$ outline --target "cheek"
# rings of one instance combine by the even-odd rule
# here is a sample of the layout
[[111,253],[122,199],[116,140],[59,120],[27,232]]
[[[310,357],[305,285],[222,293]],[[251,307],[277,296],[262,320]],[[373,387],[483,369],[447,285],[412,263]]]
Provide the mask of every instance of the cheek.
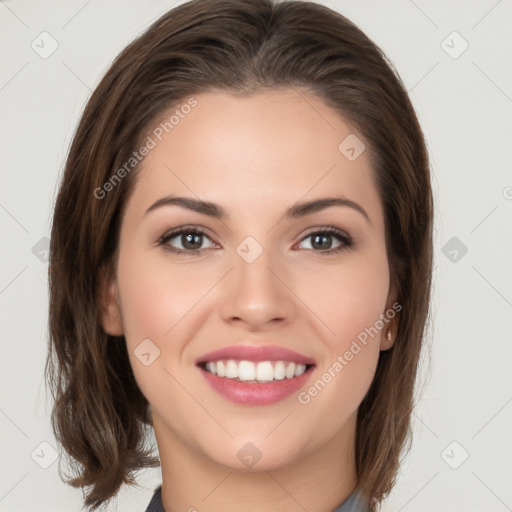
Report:
[[315,282],[320,285],[311,289],[305,301],[315,313],[330,329],[322,328],[322,340],[326,351],[316,371],[315,377],[299,395],[298,400],[313,428],[315,418],[322,417],[326,436],[334,435],[337,431],[357,409],[364,398],[373,380],[380,353],[380,340],[386,328],[382,332],[381,315],[385,312],[389,283],[389,277],[385,255],[381,259],[377,258],[372,263],[364,262],[344,267],[340,265],[336,271],[331,270],[323,276],[318,274]]
[[119,291],[122,299],[123,322],[132,344],[147,337],[159,344],[178,326],[181,328],[187,324],[187,316],[199,302],[215,281],[212,277],[211,269],[201,267],[192,273],[177,266],[172,267],[166,263],[165,258],[157,254],[152,257],[146,255],[138,257],[135,252],[127,250],[126,254],[130,253],[130,257],[120,258],[118,268]]
[[[187,334],[183,330],[189,319],[188,314],[204,292],[188,278],[184,272],[176,269],[171,272],[161,255],[157,259],[157,254],[149,254],[127,244],[120,253],[117,270],[118,284],[125,335],[130,362],[137,383],[141,391],[151,404],[159,403],[163,390],[174,389],[174,381],[171,376],[175,373],[172,364],[179,356],[181,349],[180,343],[186,344]],[[172,339],[172,347],[168,344]]]
[[[301,285],[297,293],[304,301],[317,318],[321,319],[325,326],[323,339],[328,340],[331,351],[338,353],[346,349],[350,342],[358,337],[364,340],[364,334],[378,322],[385,310],[389,288],[389,274],[386,256],[384,251],[376,251],[372,257],[350,257],[350,262],[343,263],[307,273],[310,277],[314,275],[314,280],[299,277]],[[373,329],[373,339],[378,340],[379,336],[375,336]]]

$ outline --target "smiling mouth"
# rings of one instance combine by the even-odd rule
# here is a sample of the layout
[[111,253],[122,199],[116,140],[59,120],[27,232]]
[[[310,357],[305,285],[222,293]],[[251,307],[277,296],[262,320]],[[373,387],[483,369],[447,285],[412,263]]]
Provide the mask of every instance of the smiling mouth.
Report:
[[229,359],[203,362],[198,363],[199,367],[206,372],[213,375],[239,382],[258,384],[268,383],[276,381],[290,380],[299,377],[313,368],[315,364],[301,364],[290,361],[283,360],[277,361],[262,361],[256,362],[245,360],[240,360]]

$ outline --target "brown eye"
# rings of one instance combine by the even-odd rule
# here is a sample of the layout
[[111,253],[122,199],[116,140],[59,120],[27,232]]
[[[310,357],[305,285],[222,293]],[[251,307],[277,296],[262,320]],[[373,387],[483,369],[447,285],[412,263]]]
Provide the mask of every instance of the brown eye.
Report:
[[202,244],[203,240],[203,235],[195,233],[186,233],[174,238],[178,238],[184,249],[191,250],[195,250],[199,249]]
[[318,230],[307,235],[302,241],[310,240],[308,246],[304,247],[308,250],[311,250],[315,252],[329,254],[337,253],[353,246],[353,242],[351,238],[343,232],[335,228],[327,228],[329,229]]
[[[204,250],[213,247],[214,245],[206,234],[205,235],[201,229],[193,228],[181,228],[168,233],[167,233],[161,237],[158,244],[163,246],[165,250],[173,253],[182,254],[198,254]],[[206,240],[210,240],[210,246],[206,247],[202,247],[205,241]]]

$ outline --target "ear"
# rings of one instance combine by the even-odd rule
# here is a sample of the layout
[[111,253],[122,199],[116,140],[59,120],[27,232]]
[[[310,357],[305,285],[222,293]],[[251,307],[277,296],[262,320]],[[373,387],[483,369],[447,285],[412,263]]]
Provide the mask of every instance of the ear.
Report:
[[122,336],[124,332],[116,280],[112,272],[107,270],[103,267],[100,271],[99,298],[100,316],[103,329],[106,333],[115,336]]
[[386,308],[383,314],[385,318],[383,320],[385,324],[381,332],[380,351],[389,350],[393,346],[397,336],[397,329],[399,316],[399,312],[402,308],[402,305],[398,303],[395,284],[391,283]]

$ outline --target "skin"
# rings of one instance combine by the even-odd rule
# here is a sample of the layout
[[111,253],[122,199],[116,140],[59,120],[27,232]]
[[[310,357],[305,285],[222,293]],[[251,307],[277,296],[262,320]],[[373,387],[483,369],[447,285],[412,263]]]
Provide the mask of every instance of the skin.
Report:
[[[272,405],[252,406],[231,403],[210,387],[193,361],[207,352],[236,344],[279,345],[316,359],[317,365],[303,390],[311,386],[350,346],[360,333],[375,323],[395,301],[386,252],[384,214],[366,149],[355,161],[349,161],[337,148],[350,133],[365,139],[338,114],[311,93],[288,89],[262,92],[242,99],[219,91],[195,95],[198,105],[145,157],[140,175],[122,220],[119,249],[114,275],[105,280],[103,296],[103,328],[111,335],[125,335],[132,367],[139,387],[151,405],[155,433],[162,465],[163,501],[166,512],[194,510],[218,512],[244,511],[294,511],[301,509],[330,512],[350,495],[356,486],[355,455],[356,412],[373,379],[380,352],[392,346],[384,334],[390,325],[394,340],[394,322],[388,324],[305,406],[293,395]],[[200,255],[172,254],[156,243],[170,229],[186,225],[201,226],[205,230]],[[229,220],[220,220],[171,204],[144,214],[154,202],[167,195],[197,198],[219,204],[229,213]],[[340,195],[359,204],[367,213],[369,221],[355,208],[334,206],[301,218],[283,219],[284,212],[297,202]],[[351,235],[355,245],[330,256],[313,247],[311,233],[331,225]],[[264,250],[254,262],[248,264],[235,250],[248,235],[254,238]],[[149,366],[143,365],[133,352],[144,339],[150,339],[161,353]],[[249,442],[258,448],[262,458],[250,469],[236,455]],[[178,236],[166,243],[182,250],[183,237]],[[333,236],[330,247],[337,248],[341,242]]]

